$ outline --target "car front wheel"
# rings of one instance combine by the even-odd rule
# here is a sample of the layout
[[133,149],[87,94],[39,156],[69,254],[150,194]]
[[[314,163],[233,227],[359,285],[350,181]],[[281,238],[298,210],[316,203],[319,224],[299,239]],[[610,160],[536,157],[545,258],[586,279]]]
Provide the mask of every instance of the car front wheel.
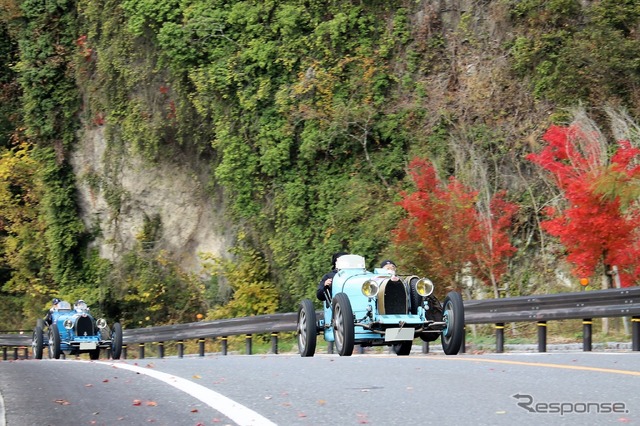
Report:
[[305,299],[301,301],[298,313],[297,334],[298,332],[298,344],[299,352],[302,357],[312,357],[315,352],[317,340],[316,315],[312,302],[308,299]]
[[113,325],[111,336],[112,341],[111,346],[111,351],[112,359],[120,359],[122,351],[123,343],[123,336],[122,327],[120,323],[116,322]]
[[446,325],[441,334],[441,340],[444,353],[448,355],[454,355],[458,353],[461,347],[463,341],[464,327],[464,307],[462,299],[459,293],[451,291],[446,295],[443,305],[443,320]]
[[53,323],[49,329],[49,354],[50,358],[55,359],[59,359],[61,354],[60,343],[60,336],[57,324]]
[[42,327],[38,325],[34,330],[33,334],[32,345],[32,350],[33,354],[32,355],[34,359],[43,359],[43,331]]
[[333,297],[333,319],[335,343],[336,349],[340,356],[351,356],[353,352],[354,346],[355,335],[353,313],[351,305],[348,296],[344,293],[339,293]]

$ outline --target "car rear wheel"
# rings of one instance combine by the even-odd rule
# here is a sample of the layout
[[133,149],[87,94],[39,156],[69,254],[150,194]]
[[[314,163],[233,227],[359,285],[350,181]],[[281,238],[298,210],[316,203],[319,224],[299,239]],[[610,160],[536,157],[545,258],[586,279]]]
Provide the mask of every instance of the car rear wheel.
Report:
[[59,359],[61,354],[60,343],[60,336],[57,324],[53,323],[49,329],[49,357],[53,359]]
[[123,341],[123,336],[122,327],[120,323],[117,322],[113,324],[111,336],[112,341],[111,346],[111,353],[112,359],[120,359],[122,351]]
[[441,340],[444,353],[448,355],[454,355],[458,353],[461,347],[463,341],[464,327],[464,307],[462,298],[458,292],[449,292],[445,298],[443,306],[443,321],[447,324],[441,334]]
[[34,330],[33,334],[32,345],[32,355],[34,359],[43,359],[43,331],[42,327],[38,325]]
[[353,352],[355,336],[353,314],[352,308],[348,296],[344,293],[339,293],[333,297],[333,325],[336,350],[340,356],[351,356]]
[[299,352],[302,357],[312,357],[315,352],[317,340],[316,315],[312,302],[308,299],[305,299],[301,301],[298,313],[297,334],[298,332],[298,344]]
[[406,356],[410,354],[413,345],[413,341],[404,341],[399,343],[393,344],[393,351],[399,356]]

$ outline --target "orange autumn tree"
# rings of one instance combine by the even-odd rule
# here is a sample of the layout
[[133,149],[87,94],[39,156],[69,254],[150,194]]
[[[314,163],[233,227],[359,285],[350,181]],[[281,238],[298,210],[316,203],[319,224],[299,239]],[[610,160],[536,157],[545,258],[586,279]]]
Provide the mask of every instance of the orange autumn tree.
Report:
[[509,243],[508,231],[512,217],[516,210],[515,206],[503,200],[504,193],[495,194],[491,201],[491,208],[496,208],[491,216],[481,214],[477,207],[477,192],[463,185],[453,176],[445,184],[438,179],[433,165],[425,159],[414,159],[409,165],[411,177],[416,187],[414,192],[402,194],[403,199],[399,204],[407,213],[406,219],[401,220],[394,233],[394,245],[402,260],[424,272],[435,280],[454,289],[458,288],[463,274],[469,274],[495,286],[506,270],[507,260],[516,251]]
[[[640,209],[637,203],[622,203],[620,194],[628,193],[630,186],[637,186],[640,175],[640,150],[632,146],[628,140],[618,141],[616,151],[609,157],[599,135],[583,131],[577,124],[567,127],[551,126],[543,138],[547,145],[539,154],[528,154],[528,159],[549,172],[555,185],[561,190],[566,202],[564,208],[547,208],[545,212],[550,218],[542,223],[543,229],[551,235],[557,237],[567,252],[567,259],[573,266],[573,273],[578,277],[592,277],[598,273],[607,273],[611,267],[618,266],[622,286],[635,285],[640,268]],[[609,189],[606,194],[601,190],[603,182],[609,182]]]

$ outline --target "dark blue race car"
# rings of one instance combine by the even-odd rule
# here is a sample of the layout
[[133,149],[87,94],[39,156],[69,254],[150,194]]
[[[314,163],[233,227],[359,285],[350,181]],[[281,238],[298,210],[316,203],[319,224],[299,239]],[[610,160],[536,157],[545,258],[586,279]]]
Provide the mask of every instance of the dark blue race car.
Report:
[[54,299],[54,305],[45,319],[39,319],[33,333],[32,347],[34,359],[42,359],[44,346],[48,347],[49,357],[53,359],[59,359],[62,353],[66,355],[78,355],[82,353],[89,353],[90,359],[95,360],[99,358],[101,349],[108,351],[112,359],[119,359],[122,352],[123,337],[121,324],[115,321],[110,328],[104,318],[94,319],[86,303],[81,300],[77,301],[72,308],[70,302]]

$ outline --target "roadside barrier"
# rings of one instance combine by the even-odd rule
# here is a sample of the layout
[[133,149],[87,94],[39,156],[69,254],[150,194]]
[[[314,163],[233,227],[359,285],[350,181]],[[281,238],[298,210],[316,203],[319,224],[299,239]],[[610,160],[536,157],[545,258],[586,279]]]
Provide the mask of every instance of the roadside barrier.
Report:
[[[468,301],[464,302],[465,310],[465,324],[494,324],[496,335],[496,352],[504,352],[504,325],[510,322],[535,322],[537,326],[538,352],[547,352],[547,322],[552,321],[574,319],[583,321],[583,351],[592,351],[592,318],[617,317],[631,317],[632,351],[640,351],[640,287],[629,288],[591,291]],[[145,344],[157,344],[159,358],[164,357],[165,342],[176,342],[179,357],[184,357],[184,340],[196,340],[198,344],[198,356],[205,356],[205,339],[220,339],[222,355],[227,355],[227,337],[245,335],[245,351],[249,356],[252,352],[252,335],[271,334],[271,353],[278,353],[278,333],[295,331],[297,326],[297,313],[293,312],[181,324],[129,329],[123,331],[123,358],[127,357],[127,349],[138,345],[138,358],[145,358]],[[0,344],[4,361],[12,352],[13,359],[28,358],[33,331],[24,331],[0,335]],[[329,345],[330,354],[333,348]]]

